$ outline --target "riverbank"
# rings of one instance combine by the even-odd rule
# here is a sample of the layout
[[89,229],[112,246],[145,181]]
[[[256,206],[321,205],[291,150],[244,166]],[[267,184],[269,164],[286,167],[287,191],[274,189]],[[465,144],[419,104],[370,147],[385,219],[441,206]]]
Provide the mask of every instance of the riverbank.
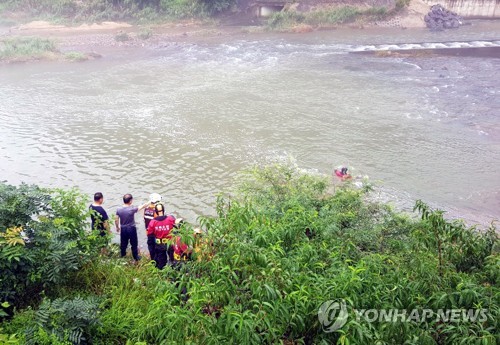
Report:
[[[315,26],[307,24],[291,24],[285,27],[271,29],[266,23],[266,19],[250,18],[248,14],[241,16],[235,15],[223,18],[218,21],[184,20],[178,20],[169,23],[140,25],[127,22],[105,21],[97,23],[88,23],[72,26],[57,24],[42,20],[35,20],[23,24],[0,27],[0,41],[21,37],[37,37],[54,40],[57,45],[58,50],[52,50],[50,54],[27,55],[14,58],[2,58],[3,62],[24,62],[32,60],[49,59],[56,60],[67,59],[70,53],[70,60],[77,61],[96,58],[102,54],[102,50],[108,51],[113,48],[136,47],[149,47],[160,46],[173,42],[226,37],[237,35],[266,33],[277,31],[295,33],[302,33],[320,30],[335,30],[341,28],[347,28],[365,30],[376,28],[390,27],[404,29],[425,27],[423,17],[428,9],[428,5],[419,0],[411,2],[408,7],[398,11],[395,15],[382,15],[369,18],[361,18],[330,24],[319,24]],[[4,15],[3,23],[15,23],[16,14]]]

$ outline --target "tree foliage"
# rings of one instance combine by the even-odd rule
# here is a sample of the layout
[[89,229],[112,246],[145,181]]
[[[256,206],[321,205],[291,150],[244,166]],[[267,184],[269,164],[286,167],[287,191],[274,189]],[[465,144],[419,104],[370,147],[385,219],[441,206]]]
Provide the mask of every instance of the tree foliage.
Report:
[[98,236],[89,233],[87,224],[88,212],[85,205],[85,198],[75,190],[45,190],[36,186],[22,185],[17,187],[0,184],[0,267],[2,274],[0,278],[0,301],[5,301],[16,307],[23,307],[40,298],[39,293],[43,291],[49,293],[71,280],[72,275],[95,256],[99,249],[97,246]]
[[3,6],[9,9],[25,11],[32,16],[43,18],[66,18],[66,20],[77,22],[88,21],[121,20],[144,20],[148,21],[174,19],[194,18],[217,14],[227,10],[236,4],[236,0],[91,0],[87,1],[69,0],[10,0]]

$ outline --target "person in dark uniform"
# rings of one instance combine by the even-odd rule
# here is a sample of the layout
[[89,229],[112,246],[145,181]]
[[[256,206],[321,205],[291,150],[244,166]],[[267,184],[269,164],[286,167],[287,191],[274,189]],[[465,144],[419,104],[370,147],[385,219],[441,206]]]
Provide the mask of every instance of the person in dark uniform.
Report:
[[[150,195],[150,204],[145,208],[144,213],[144,218],[145,226],[146,232],[150,222],[155,216],[155,205],[160,202],[161,202],[162,198],[160,194],[154,193]],[[147,242],[148,250],[150,254],[150,259],[154,261],[155,251],[155,238],[154,234],[149,234],[151,235],[147,235]]]
[[175,217],[172,215],[166,215],[165,212],[164,205],[158,202],[155,206],[155,218],[150,221],[147,231],[148,236],[153,234],[155,238],[155,255],[156,267],[160,269],[164,268],[168,260],[173,264],[174,247],[172,243],[172,231],[175,225]]

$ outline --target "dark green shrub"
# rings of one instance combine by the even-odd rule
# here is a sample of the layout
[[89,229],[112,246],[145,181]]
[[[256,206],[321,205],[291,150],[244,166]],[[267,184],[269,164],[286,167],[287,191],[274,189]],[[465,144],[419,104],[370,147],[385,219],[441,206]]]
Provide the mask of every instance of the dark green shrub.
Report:
[[69,300],[65,299],[57,299],[53,301],[48,300],[44,300],[35,314],[35,320],[36,326],[27,327],[26,336],[26,344],[30,344],[37,345],[42,343],[53,344],[73,344],[77,345],[90,343],[90,336],[94,329],[98,324],[99,315],[98,311],[99,307],[99,300],[94,297],[81,298],[80,296]]
[[482,268],[487,257],[491,255],[494,244],[498,241],[498,235],[494,227],[490,228],[488,232],[480,232],[473,228],[468,228],[462,221],[455,221],[451,222],[444,219],[444,212],[440,210],[432,210],[423,202],[417,201],[415,208],[420,212],[423,220],[421,227],[415,233],[421,243],[435,249],[438,257],[441,273],[447,261],[453,264],[457,271],[470,272]]
[[210,14],[216,14],[224,11],[229,9],[237,3],[237,0],[198,0],[203,6],[206,12]]
[[24,185],[17,187],[0,184],[0,249],[0,266],[2,273],[0,280],[0,301],[8,301],[16,307],[21,307],[29,304],[40,298],[39,293],[44,290],[48,293],[55,291],[65,284],[70,282],[73,274],[95,257],[99,250],[99,236],[90,233],[87,229],[88,212],[85,197],[75,190],[43,190],[37,187]]
[[305,18],[306,18],[304,14],[294,11],[282,11],[274,13],[269,19],[267,23],[270,29],[286,29],[303,22]]
[[18,187],[8,185],[4,183],[0,183],[0,231],[13,227],[26,226],[31,219],[41,214],[46,213],[49,209],[49,203],[50,197],[47,193],[47,191],[33,185],[22,184]]

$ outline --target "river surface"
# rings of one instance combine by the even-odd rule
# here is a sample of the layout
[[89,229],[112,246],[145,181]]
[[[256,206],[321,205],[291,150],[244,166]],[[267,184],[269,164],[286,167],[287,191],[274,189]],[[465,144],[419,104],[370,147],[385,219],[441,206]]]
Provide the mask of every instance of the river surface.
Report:
[[84,63],[45,63],[0,65],[0,179],[15,184],[23,182],[60,187],[76,186],[89,195],[102,190],[108,212],[113,214],[124,193],[133,193],[137,204],[146,200],[150,193],[157,192],[166,197],[166,207],[195,223],[198,215],[212,214],[216,194],[232,185],[237,172],[252,165],[292,161],[301,168],[329,176],[336,165],[347,164],[354,175],[367,175],[375,185],[380,198],[404,209],[411,209],[416,198],[448,211],[448,215],[484,224],[500,216],[500,58],[498,51],[486,57],[426,55],[414,56],[359,54],[354,51],[372,50],[373,46],[433,42],[500,42],[500,24],[491,22],[480,22],[448,32],[431,33],[424,29],[339,30],[306,34],[245,34],[171,42],[152,48],[115,51],[98,60]]

